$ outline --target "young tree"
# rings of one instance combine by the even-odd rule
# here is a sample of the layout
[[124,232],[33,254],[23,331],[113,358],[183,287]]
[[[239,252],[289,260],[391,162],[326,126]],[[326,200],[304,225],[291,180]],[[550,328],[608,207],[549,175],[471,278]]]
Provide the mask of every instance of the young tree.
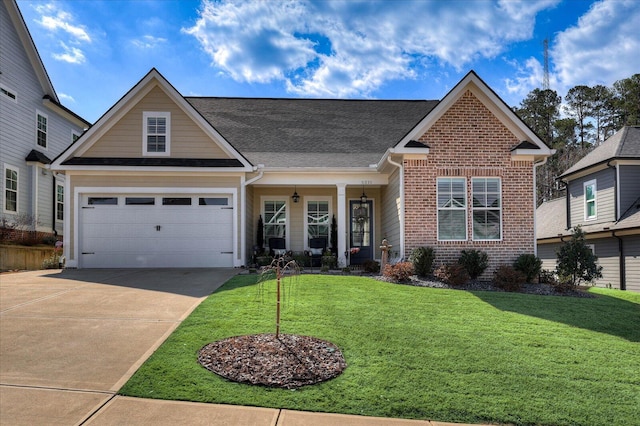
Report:
[[602,277],[602,267],[597,265],[597,258],[585,242],[585,236],[580,226],[573,228],[571,240],[563,244],[557,252],[557,261],[556,272],[560,278],[560,282],[574,287],[584,282],[589,282]]

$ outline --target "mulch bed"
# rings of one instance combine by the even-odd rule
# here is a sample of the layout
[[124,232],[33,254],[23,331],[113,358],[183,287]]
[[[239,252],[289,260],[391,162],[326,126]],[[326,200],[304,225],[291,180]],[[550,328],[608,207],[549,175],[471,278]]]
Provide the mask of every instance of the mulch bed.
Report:
[[341,351],[333,343],[308,336],[281,334],[277,339],[275,334],[259,334],[231,337],[205,345],[198,353],[198,361],[205,368],[229,380],[242,383],[292,389],[325,381],[340,375],[347,365]]

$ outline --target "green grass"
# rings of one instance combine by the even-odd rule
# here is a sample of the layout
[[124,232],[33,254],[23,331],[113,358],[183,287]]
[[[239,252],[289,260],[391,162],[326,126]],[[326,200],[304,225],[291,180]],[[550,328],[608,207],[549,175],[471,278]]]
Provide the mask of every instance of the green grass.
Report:
[[364,415],[478,423],[507,423],[529,425],[640,425],[640,294],[593,288],[598,297],[591,299],[488,292],[469,292],[394,285],[363,277],[302,275],[297,281],[287,282],[281,332],[310,335],[331,341],[341,348],[349,367],[339,377],[324,383],[293,390],[274,389],[229,382],[202,368],[197,361],[197,351],[206,344],[229,336],[275,332],[275,281],[257,285],[255,276],[242,275],[232,279],[197,308],[120,390],[121,394],[140,397],[185,400]]

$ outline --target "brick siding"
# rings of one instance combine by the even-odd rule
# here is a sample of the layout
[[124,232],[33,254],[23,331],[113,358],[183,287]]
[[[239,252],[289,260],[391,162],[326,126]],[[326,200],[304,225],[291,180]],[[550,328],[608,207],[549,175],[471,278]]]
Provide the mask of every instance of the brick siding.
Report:
[[[473,248],[488,252],[490,266],[481,278],[490,278],[496,267],[502,264],[511,263],[522,253],[534,253],[533,166],[531,161],[512,161],[510,149],[521,142],[468,90],[419,140],[431,147],[426,160],[404,160],[406,237],[404,254],[407,258],[413,249],[420,246],[434,246],[436,257],[435,266],[457,261],[461,250]],[[500,177],[502,185],[502,241],[472,241],[471,177]],[[437,241],[437,215],[436,182],[437,177],[465,177],[467,182],[467,241]]]

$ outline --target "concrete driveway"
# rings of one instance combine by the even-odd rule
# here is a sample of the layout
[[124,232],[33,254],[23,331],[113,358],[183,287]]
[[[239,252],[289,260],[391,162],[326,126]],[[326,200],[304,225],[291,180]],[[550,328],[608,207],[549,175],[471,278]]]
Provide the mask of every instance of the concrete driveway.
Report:
[[69,425],[82,423],[98,409],[113,399],[115,393],[137,369],[201,301],[238,271],[231,269],[197,269],[111,270],[93,270],[35,271],[0,275],[0,424],[60,424]]

